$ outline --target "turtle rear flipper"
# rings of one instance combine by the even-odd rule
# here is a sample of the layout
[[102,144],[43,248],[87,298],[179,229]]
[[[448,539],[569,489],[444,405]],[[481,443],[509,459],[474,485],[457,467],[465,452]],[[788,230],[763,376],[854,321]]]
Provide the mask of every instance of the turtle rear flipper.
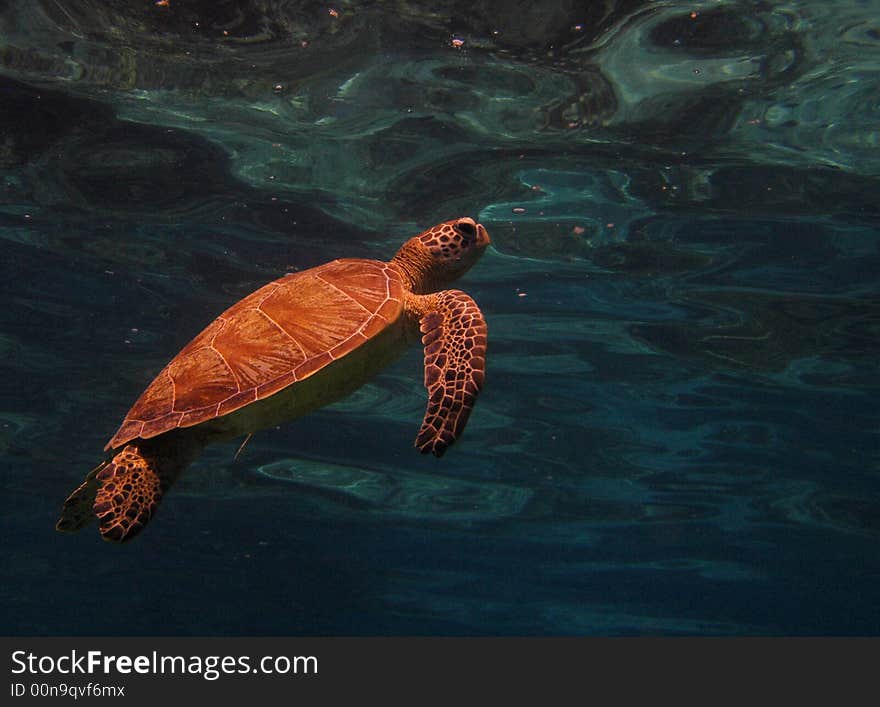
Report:
[[101,483],[96,477],[109,462],[104,461],[93,469],[86,477],[83,483],[72,492],[63,505],[60,517],[56,524],[56,528],[59,532],[72,533],[77,532],[94,520],[94,514],[93,507],[97,491]]
[[155,514],[161,498],[175,480],[196,456],[202,444],[195,438],[171,435],[159,440],[139,440],[137,444],[129,444],[115,454],[112,459],[101,463],[90,472],[84,481],[66,500],[56,527],[58,531],[70,533],[80,530],[96,517],[99,521],[99,530],[106,541],[122,543],[130,540],[139,533]]
[[93,511],[99,520],[101,536],[106,540],[119,543],[128,541],[140,532],[153,516],[164,493],[186,464],[180,459],[156,453],[143,452],[136,446],[131,444],[126,446],[96,474],[96,479],[100,484],[95,497]]

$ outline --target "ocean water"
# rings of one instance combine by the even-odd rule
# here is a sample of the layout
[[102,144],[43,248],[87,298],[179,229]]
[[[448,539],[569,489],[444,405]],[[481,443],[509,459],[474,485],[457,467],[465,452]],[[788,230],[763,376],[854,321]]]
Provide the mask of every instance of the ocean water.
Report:
[[[2,547],[0,635],[877,635],[880,631],[880,370],[880,1],[734,1],[371,2],[11,0],[0,3],[0,461]],[[463,438],[439,461],[411,447],[424,409],[420,351],[414,348],[352,397],[293,423],[256,434],[237,458],[238,441],[210,448],[171,491],[143,535],[120,547],[102,542],[94,526],[70,537],[53,530],[62,500],[103,457],[102,448],[142,389],[185,343],[224,308],[271,279],[339,257],[389,258],[403,240],[436,223],[466,214],[483,222],[494,245],[458,285],[479,301],[490,328],[486,385]]]

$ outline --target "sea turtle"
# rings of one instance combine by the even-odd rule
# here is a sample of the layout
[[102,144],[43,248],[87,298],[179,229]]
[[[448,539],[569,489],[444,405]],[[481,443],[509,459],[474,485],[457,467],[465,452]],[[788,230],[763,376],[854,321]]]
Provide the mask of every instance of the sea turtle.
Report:
[[484,380],[487,327],[476,302],[462,291],[441,289],[465,273],[480,257],[490,241],[486,228],[467,217],[444,222],[407,241],[389,262],[361,259],[340,259],[272,281],[230,307],[179,352],[144,391],[104,449],[108,456],[65,501],[57,527],[61,532],[76,532],[97,515],[104,540],[127,542],[145,527],[170,485],[207,444],[246,435],[305,414],[353,392],[420,338],[424,347],[424,382],[428,395],[427,409],[414,446],[439,457],[461,434]]

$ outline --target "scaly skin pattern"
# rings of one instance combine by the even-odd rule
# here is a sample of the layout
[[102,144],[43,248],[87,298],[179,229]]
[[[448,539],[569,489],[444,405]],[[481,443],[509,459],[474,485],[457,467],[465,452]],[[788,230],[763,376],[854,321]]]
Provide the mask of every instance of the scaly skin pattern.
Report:
[[[472,219],[460,219],[435,226],[406,242],[391,261],[404,273],[410,293],[421,294],[437,292],[463,275],[482,254],[489,242],[489,237],[482,225],[475,224]],[[438,261],[442,263],[442,267],[438,267]]]
[[448,290],[432,296],[430,310],[419,320],[424,350],[424,384],[428,393],[428,402],[423,422],[414,445],[424,453],[430,452],[439,458],[462,433],[484,381],[487,340],[487,327],[481,312],[472,298],[460,290]]
[[164,489],[154,461],[142,455],[135,445],[127,445],[95,477],[102,483],[96,494],[93,509],[99,520],[101,535],[110,541],[121,542],[137,534],[146,524],[155,512]]

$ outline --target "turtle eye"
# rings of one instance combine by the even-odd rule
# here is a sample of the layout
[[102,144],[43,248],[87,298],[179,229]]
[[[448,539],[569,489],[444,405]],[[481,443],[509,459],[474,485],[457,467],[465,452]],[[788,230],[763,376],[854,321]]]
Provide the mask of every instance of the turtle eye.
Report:
[[469,220],[462,220],[455,223],[455,228],[458,233],[463,236],[466,242],[470,242],[476,238],[476,227],[474,223]]

